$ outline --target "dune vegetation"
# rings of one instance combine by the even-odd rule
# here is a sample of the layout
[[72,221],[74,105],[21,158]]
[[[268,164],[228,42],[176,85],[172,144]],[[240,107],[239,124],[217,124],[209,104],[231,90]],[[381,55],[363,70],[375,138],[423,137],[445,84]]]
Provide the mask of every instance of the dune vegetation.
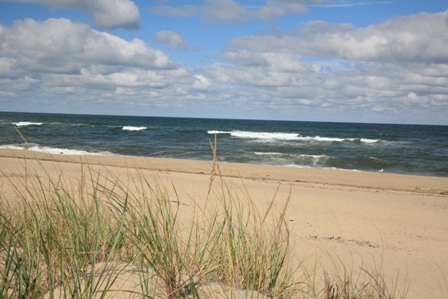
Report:
[[56,177],[49,175],[43,167],[38,171],[27,168],[23,177],[11,177],[0,168],[3,179],[0,194],[0,298],[329,298],[406,298],[406,288],[400,289],[394,283],[387,285],[380,272],[363,270],[356,276],[335,261],[336,275],[318,274],[316,269],[304,269],[299,257],[292,255],[288,225],[284,218],[288,203],[287,197],[280,210],[274,208],[275,197],[263,212],[251,202],[250,198],[236,198],[225,185],[216,157],[216,147],[212,147],[215,155],[211,168],[207,198],[201,203],[194,203],[189,215],[181,215],[181,205],[173,186],[163,184],[145,176],[136,168],[129,168],[127,178],[121,179],[106,168],[81,165],[81,175],[76,178],[68,177],[62,170]]

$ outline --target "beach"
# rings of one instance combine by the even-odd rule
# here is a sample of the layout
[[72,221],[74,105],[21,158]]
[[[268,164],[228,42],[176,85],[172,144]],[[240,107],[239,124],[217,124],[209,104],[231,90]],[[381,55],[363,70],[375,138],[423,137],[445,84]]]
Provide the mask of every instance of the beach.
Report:
[[[223,184],[241,201],[250,201],[261,211],[267,208],[273,199],[274,209],[280,210],[289,197],[285,220],[290,228],[290,237],[294,254],[301,263],[312,268],[318,259],[318,274],[335,271],[335,264],[343,264],[346,269],[355,273],[374,269],[383,273],[386,282],[394,280],[401,286],[409,285],[408,298],[446,298],[448,294],[448,178],[424,176],[414,176],[385,173],[287,167],[251,164],[219,163],[217,183]],[[184,217],[188,216],[188,207],[205,199],[209,190],[210,174],[214,164],[206,161],[120,156],[85,156],[53,155],[28,151],[0,149],[0,189],[2,196],[13,196],[9,178],[19,178],[34,171],[43,175],[42,168],[51,176],[56,178],[62,173],[65,177],[79,178],[82,164],[96,168],[105,169],[119,178],[126,179],[132,169],[137,168],[149,179],[169,186],[169,192],[177,197]]]

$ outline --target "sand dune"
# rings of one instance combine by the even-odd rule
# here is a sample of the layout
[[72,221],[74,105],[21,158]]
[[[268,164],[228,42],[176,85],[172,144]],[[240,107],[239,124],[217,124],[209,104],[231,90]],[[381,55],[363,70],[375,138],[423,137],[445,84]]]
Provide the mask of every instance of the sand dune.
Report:
[[[286,218],[290,225],[294,254],[311,268],[317,255],[320,270],[334,271],[333,263],[337,261],[354,270],[380,268],[384,272],[386,280],[398,278],[400,284],[410,283],[408,298],[448,298],[448,287],[446,283],[448,276],[448,178],[427,177],[377,173],[293,168],[226,163],[220,163],[220,170],[226,186],[242,200],[250,200],[263,210],[275,196],[275,204],[279,209],[290,195],[290,200]],[[212,163],[203,161],[130,157],[82,156],[50,155],[26,151],[0,150],[0,189],[2,196],[11,196],[7,177],[19,177],[24,175],[24,171],[40,171],[35,159],[39,160],[49,173],[56,176],[61,172],[66,176],[76,177],[80,171],[80,163],[104,167],[121,178],[126,178],[130,168],[136,167],[150,177],[175,187],[179,201],[185,206],[181,212],[188,214],[188,207],[192,201],[202,201],[206,196]]]

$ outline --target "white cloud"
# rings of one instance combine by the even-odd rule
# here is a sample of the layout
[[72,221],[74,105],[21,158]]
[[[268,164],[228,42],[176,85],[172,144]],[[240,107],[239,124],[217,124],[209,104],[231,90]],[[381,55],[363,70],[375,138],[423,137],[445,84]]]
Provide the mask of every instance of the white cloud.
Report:
[[58,0],[16,0],[22,2],[48,5],[52,7],[82,11],[90,14],[96,27],[103,29],[114,29],[119,28],[134,29],[138,28],[141,17],[137,6],[132,0],[66,0],[62,1]]
[[196,74],[194,83],[193,88],[197,89],[208,90],[211,86],[211,82],[209,79],[202,75],[197,75]]
[[237,87],[228,91],[237,98],[243,94],[252,95],[245,104],[246,108],[265,104],[268,98],[273,110],[284,115],[292,115],[295,111],[305,118],[312,112],[343,120],[344,115],[355,121],[366,121],[365,117],[379,121],[404,120],[417,117],[428,118],[442,122],[446,118],[443,111],[448,108],[448,63],[386,61],[382,62],[354,62],[350,68],[331,71],[309,62],[303,61],[299,55],[292,53],[254,51],[250,50],[230,51],[214,57],[227,62],[224,64],[216,64],[204,70],[209,77],[226,85]]
[[33,89],[32,87],[40,81],[27,75],[21,77],[17,78],[0,78],[0,89],[4,92],[16,95],[19,94],[28,92],[28,91]]
[[214,57],[230,62],[239,66],[258,69],[262,68],[265,70],[288,73],[303,73],[313,71],[315,67],[320,68],[316,66],[312,66],[308,63],[304,63],[300,55],[289,53],[261,52],[251,52],[243,50],[244,51],[230,51],[220,55],[215,55]]
[[384,0],[377,0],[375,1],[368,1],[370,2],[364,1],[357,1],[359,2],[351,1],[310,1],[310,4],[314,6],[319,6],[328,8],[339,7],[345,7],[362,6],[371,5],[374,3],[378,3]]
[[243,23],[249,20],[249,16],[247,10],[241,5],[237,3],[232,0],[205,0],[203,5],[200,9],[202,17],[211,22],[215,22],[222,23],[230,25],[238,23]]
[[178,7],[163,5],[151,7],[149,10],[150,13],[174,17],[190,17],[194,15],[199,15],[202,19],[212,23],[222,23],[228,25],[233,25],[241,23],[245,23],[252,19],[260,19],[270,21],[277,17],[284,15],[301,14],[307,12],[306,6],[301,3],[293,1],[280,1],[269,0],[263,5],[255,7],[247,7],[232,0],[202,0],[201,5],[187,5]]
[[0,91],[0,101],[1,101],[5,98],[10,98],[18,96],[15,93],[7,91]]
[[40,22],[30,19],[22,21],[17,21],[10,27],[3,27],[0,33],[0,55],[15,58],[23,69],[42,72],[69,73],[78,72],[81,67],[87,64],[130,66],[155,69],[162,69],[174,67],[170,57],[161,51],[153,49],[141,40],[135,39],[129,42],[119,37],[107,33],[91,30],[88,25],[73,22],[66,19],[50,19],[44,22]]
[[[225,60],[231,63],[230,65],[220,64],[216,64],[204,70],[209,76],[220,82],[230,84],[236,84],[240,88],[245,90],[249,89],[253,94],[264,94],[275,98],[288,97],[292,97],[308,98],[312,94],[305,94],[311,91],[310,87],[321,83],[318,78],[322,76],[320,67],[307,62],[303,62],[299,55],[280,53],[267,53],[240,51],[242,52],[229,52],[217,57]],[[316,91],[318,88],[311,88]]]
[[17,60],[5,57],[0,57],[0,78],[14,78],[18,76],[21,73],[17,64]]
[[[316,113],[341,120],[348,116],[354,121],[365,121],[365,117],[379,121],[416,120],[417,117],[441,123],[446,122],[446,109],[448,109],[448,51],[448,29],[447,12],[432,14],[425,13],[392,19],[382,23],[363,28],[357,28],[350,24],[331,24],[320,21],[309,22],[306,27],[295,34],[286,33],[274,35],[248,36],[230,40],[231,50],[213,57],[223,60],[225,64],[217,64],[207,70],[210,77],[220,82],[237,85],[239,94],[259,95],[251,99],[255,103],[245,103],[254,106],[269,99],[274,110],[283,115],[291,115],[293,111],[305,118],[311,113]],[[308,56],[322,56],[318,66]]]
[[152,48],[142,40],[136,39],[128,41],[114,35],[90,29],[88,25],[73,22],[66,19],[50,19],[44,22],[28,19],[16,22],[10,27],[0,27],[0,87],[2,98],[20,95],[21,101],[31,101],[36,98],[45,97],[45,102],[50,103],[55,94],[59,95],[58,99],[71,99],[78,103],[87,100],[98,103],[104,100],[103,96],[110,98],[115,95],[121,98],[141,96],[141,101],[145,101],[143,96],[152,90],[159,95],[172,92],[171,88],[180,92],[191,89],[195,80],[186,67],[179,63],[175,63],[164,52]]
[[377,61],[421,61],[448,62],[448,25],[446,21],[448,17],[448,11],[435,14],[422,13],[410,16],[398,18],[364,28],[354,28],[351,24],[332,25],[322,21],[309,22],[306,28],[300,31],[297,35],[277,36],[251,36],[234,39],[231,43],[236,46],[255,51],[294,52],[309,56],[316,56],[337,57],[350,60]]
[[180,34],[176,32],[170,31],[160,31],[156,33],[155,38],[155,42],[158,43],[164,43],[168,44],[170,49],[177,50],[184,50],[186,49],[188,45],[188,41]]
[[297,2],[291,1],[267,1],[267,3],[263,6],[254,12],[255,17],[266,21],[270,21],[277,17],[285,15],[300,14],[306,13],[308,11],[305,5]]
[[119,95],[135,95],[138,93],[134,90],[129,88],[117,87],[115,91],[116,94]]
[[263,55],[259,53],[255,53],[247,51],[228,51],[227,53],[214,55],[213,57],[233,63],[242,66],[256,66],[254,67],[264,66],[268,64],[268,62],[264,56],[263,58]]
[[[167,54],[152,47],[140,39],[126,40],[115,35],[91,29],[88,25],[64,19],[50,19],[43,22],[27,19],[6,27],[0,26],[0,97],[3,107],[11,107],[20,101],[23,107],[33,105],[38,109],[78,105],[80,110],[67,112],[92,112],[86,106],[107,107],[108,112],[126,113],[119,107],[130,107],[127,113],[173,115],[175,108],[179,116],[239,117],[338,120],[365,121],[403,121],[416,120],[416,116],[440,123],[446,123],[446,112],[448,108],[448,63],[444,49],[448,48],[446,34],[448,11],[440,14],[422,14],[394,19],[364,28],[358,28],[350,24],[331,24],[319,21],[311,22],[294,34],[284,32],[278,35],[250,36],[232,40],[227,51],[213,55],[221,63],[190,69],[180,63],[173,62]],[[289,4],[305,4],[309,2],[286,1],[268,2],[263,7],[244,7],[244,13],[238,14],[236,6],[215,19],[229,24],[246,20],[267,5],[275,5],[278,10],[257,18],[274,18],[282,13],[281,8]],[[181,34],[171,31],[158,31],[154,40],[165,43],[173,49],[186,49],[189,43]],[[205,20],[205,1],[201,7],[194,7],[194,14],[201,14]],[[322,56],[316,64],[309,56]],[[192,14],[192,7],[184,7],[187,14]]]
[[167,16],[172,17],[189,17],[195,15],[198,11],[198,6],[188,5],[181,7],[176,7],[164,5],[158,5],[160,6],[151,7],[149,10],[150,13]]

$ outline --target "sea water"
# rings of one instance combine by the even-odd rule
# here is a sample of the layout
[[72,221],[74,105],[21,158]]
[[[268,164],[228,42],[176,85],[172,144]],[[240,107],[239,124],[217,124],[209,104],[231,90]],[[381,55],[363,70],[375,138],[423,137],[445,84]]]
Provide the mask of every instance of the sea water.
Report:
[[211,144],[216,136],[219,161],[228,162],[275,165],[289,167],[337,169],[357,171],[383,172],[448,177],[448,126],[314,122],[254,120],[181,118],[120,116],[19,113],[0,112],[0,148],[23,149],[61,155],[119,155],[206,160],[210,161],[212,157]]

